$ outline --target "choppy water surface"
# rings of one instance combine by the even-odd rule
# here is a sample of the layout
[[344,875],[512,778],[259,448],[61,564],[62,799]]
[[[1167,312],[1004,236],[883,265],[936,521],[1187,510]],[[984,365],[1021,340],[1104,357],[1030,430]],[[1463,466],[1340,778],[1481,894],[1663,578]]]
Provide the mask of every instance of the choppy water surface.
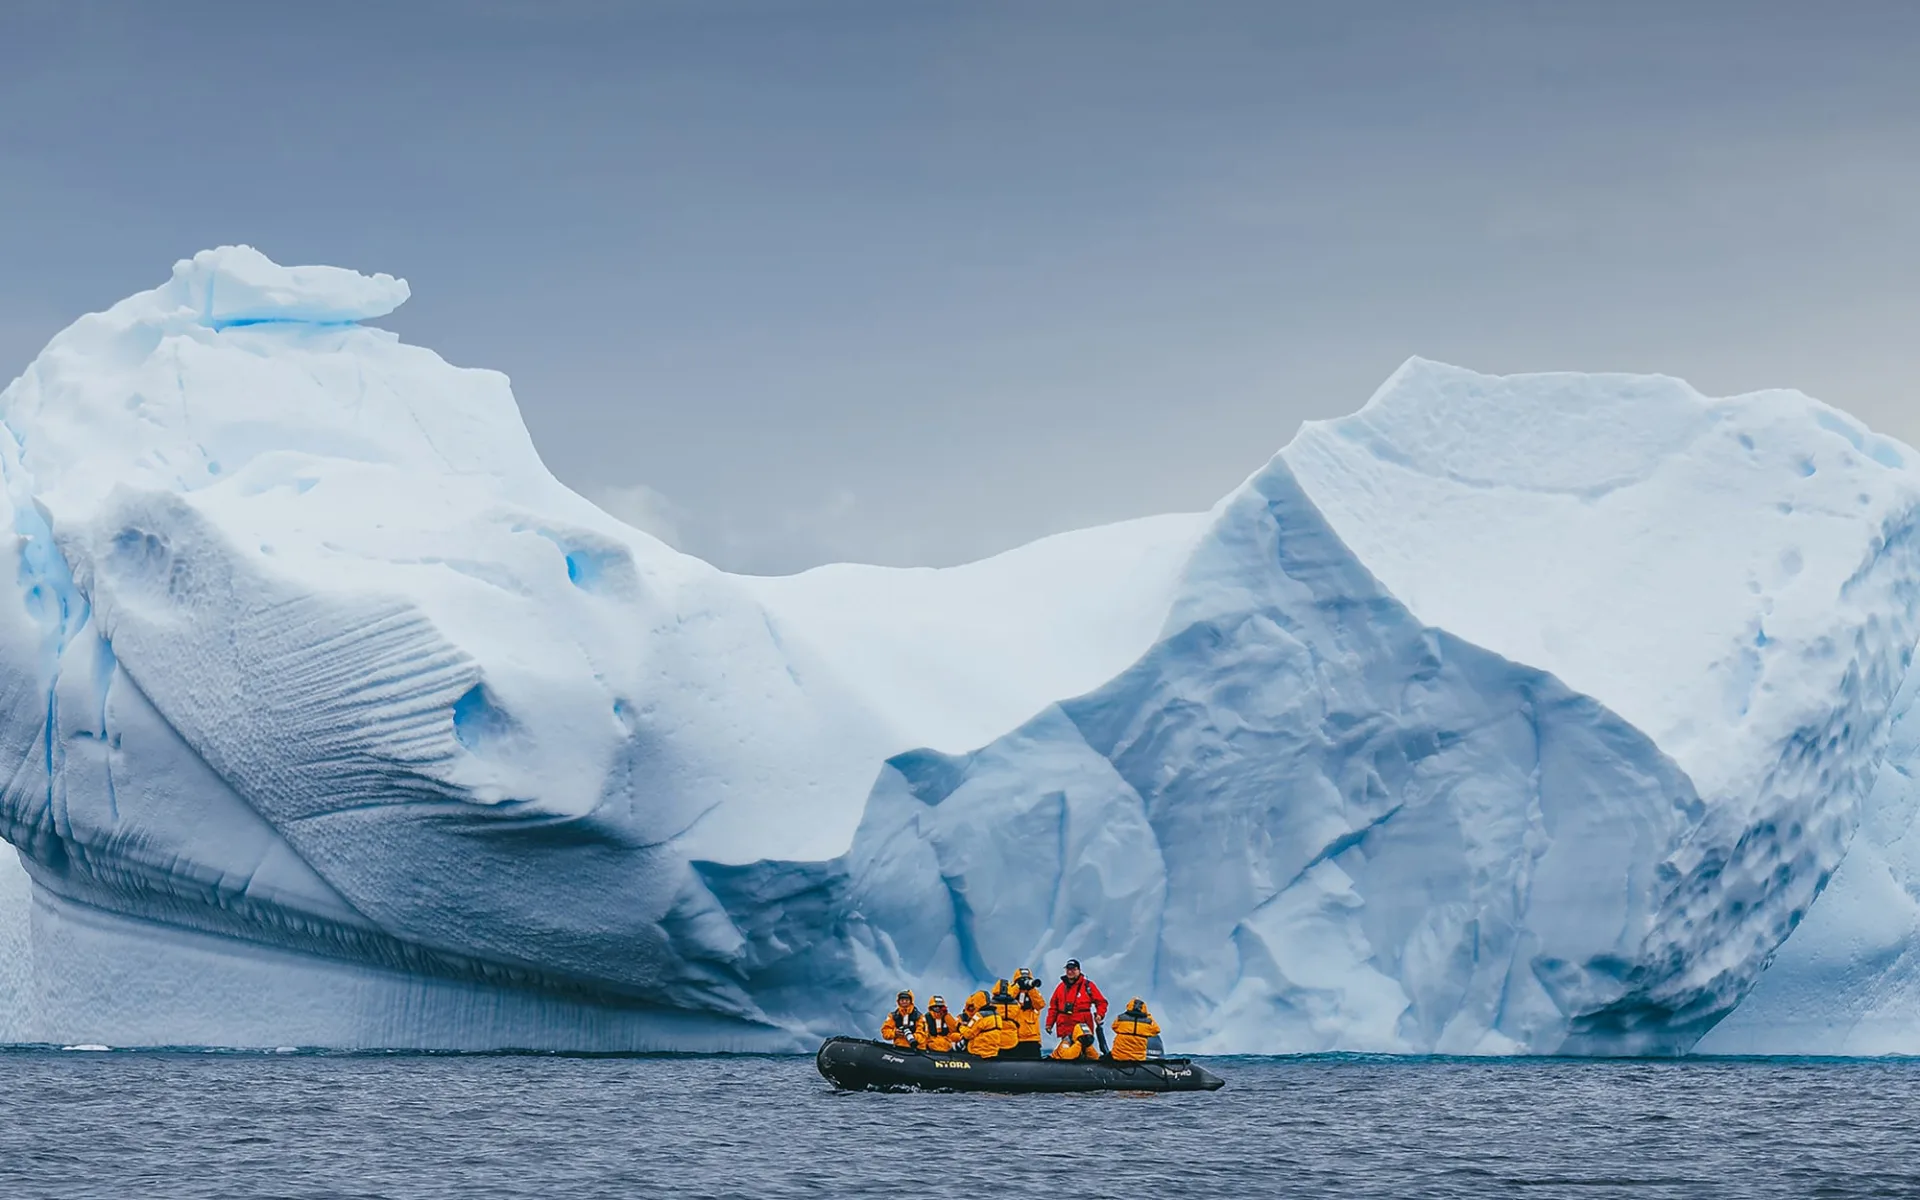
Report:
[[1260,1194],[1421,1196],[1852,1196],[1920,1192],[1920,1062],[1609,1062],[1344,1059],[1214,1060],[1229,1086],[1215,1095],[1048,1097],[834,1094],[805,1059],[256,1055],[20,1051],[0,1053],[0,1197],[886,1196],[1031,1194],[1137,1198]]

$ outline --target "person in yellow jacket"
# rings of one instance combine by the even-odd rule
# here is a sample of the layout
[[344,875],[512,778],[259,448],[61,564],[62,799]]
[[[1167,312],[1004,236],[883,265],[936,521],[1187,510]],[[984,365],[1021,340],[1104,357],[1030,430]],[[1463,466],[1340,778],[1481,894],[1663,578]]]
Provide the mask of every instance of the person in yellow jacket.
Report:
[[1000,1018],[1000,1053],[1007,1057],[1017,1057],[1020,1034],[1017,1015],[1018,999],[1014,994],[1008,979],[997,980],[990,1002]]
[[922,1020],[921,1027],[923,1032],[922,1047],[928,1050],[945,1053],[953,1051],[961,1035],[961,1022],[948,1010],[943,997],[936,995],[930,998],[928,1008]]
[[897,994],[895,1010],[889,1012],[882,1025],[881,1039],[901,1048],[917,1048],[924,1044],[924,1031],[922,1018],[914,1003],[913,993],[909,990],[902,990]]
[[1134,997],[1113,1025],[1114,1038],[1110,1057],[1117,1061],[1143,1061],[1147,1058],[1148,1039],[1162,1032],[1139,997]]
[[967,1054],[983,1058],[996,1058],[1000,1052],[1002,1030],[998,1012],[991,1004],[986,992],[978,991],[969,998],[966,1008],[973,1013],[964,1027]]
[[968,1032],[981,1010],[981,1004],[977,1002],[985,993],[975,992],[964,1001],[960,1019],[960,1037],[958,1048],[962,1050],[967,1049],[966,1042]]
[[1041,1027],[1047,1003],[1041,995],[1038,982],[1029,970],[1023,967],[1017,971],[1011,983],[1011,990],[1017,1002],[1010,1011],[1018,1035],[1015,1045],[1006,1052],[1009,1058],[1041,1059],[1044,1055],[1041,1040]]
[[1073,1035],[1061,1041],[1050,1057],[1059,1060],[1097,1059],[1098,1055],[1094,1048],[1095,1037],[1089,1027],[1083,1024],[1079,1024],[1074,1027]]

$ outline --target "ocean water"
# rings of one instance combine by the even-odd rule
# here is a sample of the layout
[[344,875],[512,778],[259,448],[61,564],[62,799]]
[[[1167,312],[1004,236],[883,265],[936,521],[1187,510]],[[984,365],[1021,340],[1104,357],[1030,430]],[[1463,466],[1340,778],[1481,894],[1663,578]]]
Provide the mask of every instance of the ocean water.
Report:
[[0,1197],[885,1197],[1022,1195],[1124,1198],[1242,1196],[1812,1197],[1920,1194],[1920,1061],[1208,1059],[1229,1083],[1213,1095],[995,1096],[834,1093],[806,1058],[292,1055],[19,1050],[0,1053]]

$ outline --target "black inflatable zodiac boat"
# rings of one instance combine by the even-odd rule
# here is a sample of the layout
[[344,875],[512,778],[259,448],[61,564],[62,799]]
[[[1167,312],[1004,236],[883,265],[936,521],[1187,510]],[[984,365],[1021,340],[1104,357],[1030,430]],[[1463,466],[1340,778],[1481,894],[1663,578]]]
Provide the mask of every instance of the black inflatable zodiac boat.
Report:
[[824,1042],[815,1059],[820,1074],[842,1090],[887,1090],[906,1089],[1016,1093],[1118,1091],[1162,1092],[1216,1090],[1223,1086],[1224,1080],[1185,1059],[1153,1059],[1141,1062],[1081,1061],[982,1059],[959,1053],[942,1053],[898,1048],[888,1043],[839,1036]]

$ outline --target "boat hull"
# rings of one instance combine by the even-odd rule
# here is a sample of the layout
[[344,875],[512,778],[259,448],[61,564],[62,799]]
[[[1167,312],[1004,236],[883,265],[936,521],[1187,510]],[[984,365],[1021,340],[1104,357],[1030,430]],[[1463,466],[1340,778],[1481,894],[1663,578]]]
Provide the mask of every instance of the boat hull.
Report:
[[1013,1093],[1123,1091],[1144,1092],[1209,1091],[1222,1087],[1224,1080],[1185,1059],[1160,1059],[1137,1062],[979,1058],[962,1053],[942,1053],[903,1049],[882,1042],[842,1037],[825,1041],[815,1058],[820,1074],[842,1090],[924,1090]]

